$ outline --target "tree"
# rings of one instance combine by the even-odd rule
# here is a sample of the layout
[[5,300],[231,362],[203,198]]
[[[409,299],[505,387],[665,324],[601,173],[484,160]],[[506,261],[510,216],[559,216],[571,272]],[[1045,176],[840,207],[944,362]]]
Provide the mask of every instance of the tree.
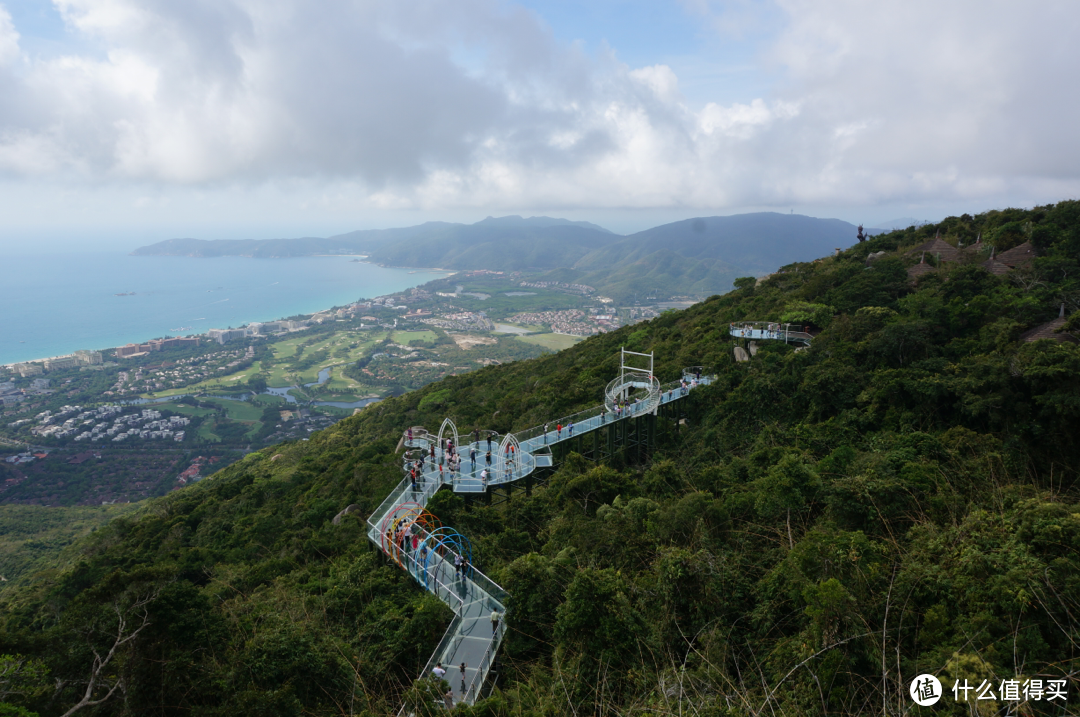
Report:
[[[76,610],[73,619],[90,616],[75,630],[83,635],[92,657],[85,689],[80,699],[61,716],[68,717],[85,708],[101,704],[110,699],[125,684],[124,671],[116,667],[139,636],[150,624],[150,606],[158,597],[161,587],[159,582],[147,582],[136,580],[121,588],[101,613],[101,606],[87,605],[85,610]],[[113,580],[123,579],[116,575]]]

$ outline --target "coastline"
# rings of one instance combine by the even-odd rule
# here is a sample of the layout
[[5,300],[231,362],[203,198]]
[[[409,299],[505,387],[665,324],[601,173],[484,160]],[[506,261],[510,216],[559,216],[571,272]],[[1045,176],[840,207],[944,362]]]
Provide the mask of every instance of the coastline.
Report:
[[[457,272],[448,269],[417,267],[384,267],[367,261],[349,261],[365,255],[330,255],[281,258],[305,260],[320,259],[316,271],[294,262],[268,262],[261,266],[275,267],[272,272],[243,270],[238,257],[216,257],[227,261],[190,264],[200,268],[176,274],[175,256],[134,256],[112,252],[93,255],[103,269],[116,269],[109,275],[83,283],[84,275],[93,275],[96,267],[84,267],[84,256],[67,256],[58,272],[56,256],[19,257],[28,264],[22,287],[15,283],[0,291],[0,300],[36,301],[37,316],[24,316],[4,332],[12,339],[0,366],[9,370],[15,365],[71,356],[76,350],[111,351],[119,346],[164,336],[205,336],[208,330],[260,321],[265,322],[299,314],[309,315],[358,302],[361,296],[368,299],[398,293]],[[33,276],[33,270],[48,272],[51,282],[63,281],[63,268],[78,279],[67,281],[68,296],[52,297],[51,285]],[[121,304],[112,296],[120,289],[138,291],[138,305]],[[17,344],[19,338],[29,339],[28,344],[44,343],[34,357],[24,357]],[[183,325],[193,330],[173,333],[166,327]],[[157,280],[156,274],[166,274],[171,286]],[[205,311],[214,303],[226,311]],[[139,264],[123,266],[130,258]],[[323,266],[325,259],[341,259]],[[201,267],[214,266],[209,272]]]

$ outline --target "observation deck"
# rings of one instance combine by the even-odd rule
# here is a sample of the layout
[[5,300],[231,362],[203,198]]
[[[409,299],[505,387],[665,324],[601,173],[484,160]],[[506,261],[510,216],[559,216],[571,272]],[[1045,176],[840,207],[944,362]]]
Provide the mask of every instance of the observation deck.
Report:
[[[537,469],[555,467],[552,447],[597,430],[656,413],[660,407],[686,397],[692,389],[712,383],[715,377],[702,367],[686,367],[679,379],[662,384],[652,375],[652,355],[624,352],[619,377],[608,383],[601,405],[532,428],[502,436],[493,431],[474,430],[462,446],[457,426],[447,417],[434,435],[422,427],[407,428],[402,439],[404,478],[368,519],[368,539],[419,583],[451,608],[455,616],[421,675],[428,678],[439,662],[445,667],[455,703],[474,704],[491,671],[493,660],[505,633],[507,593],[473,563],[471,542],[424,509],[433,495],[445,486],[460,494],[481,494],[498,485],[507,485],[532,475]],[[628,364],[627,357],[647,357],[649,366],[636,368]],[[492,629],[491,613],[500,615],[499,629]],[[461,663],[467,664],[463,675],[458,667]],[[462,560],[464,568],[455,567]]]
[[801,325],[784,324],[773,322],[755,321],[731,322],[729,329],[729,333],[732,338],[744,338],[754,340],[775,340],[787,343],[799,343],[805,346],[809,346],[813,336],[805,331]]

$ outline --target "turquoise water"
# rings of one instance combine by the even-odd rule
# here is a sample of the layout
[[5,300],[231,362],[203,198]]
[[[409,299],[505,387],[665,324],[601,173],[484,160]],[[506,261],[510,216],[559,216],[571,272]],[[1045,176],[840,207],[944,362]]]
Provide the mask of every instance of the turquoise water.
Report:
[[386,268],[352,261],[352,257],[308,257],[281,259],[154,257],[138,257],[117,253],[80,254],[0,257],[0,364],[67,354],[79,349],[104,349],[169,335],[187,335],[257,321],[267,321],[315,311],[404,290],[446,274]]

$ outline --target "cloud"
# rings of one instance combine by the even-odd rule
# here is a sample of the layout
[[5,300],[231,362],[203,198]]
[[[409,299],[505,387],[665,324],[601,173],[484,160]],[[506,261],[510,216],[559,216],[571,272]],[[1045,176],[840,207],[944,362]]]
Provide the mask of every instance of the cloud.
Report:
[[881,202],[1052,193],[1047,199],[1080,192],[1080,141],[1070,127],[1080,99],[1070,88],[1080,49],[1073,41],[1080,19],[1075,3],[1049,0],[1022,8],[997,0],[960,0],[944,4],[927,0],[779,0],[766,6],[686,0],[684,4],[718,31],[715,42],[775,23],[757,58],[782,79],[751,102],[691,106],[680,93],[677,73],[666,63],[631,69],[612,50],[593,56],[557,41],[540,16],[498,0],[325,0],[315,5],[297,0],[55,0],[67,26],[93,49],[56,57],[26,58],[9,14],[0,14],[0,175],[22,178],[187,188],[297,181],[324,183],[329,194],[372,207],[730,207]]

